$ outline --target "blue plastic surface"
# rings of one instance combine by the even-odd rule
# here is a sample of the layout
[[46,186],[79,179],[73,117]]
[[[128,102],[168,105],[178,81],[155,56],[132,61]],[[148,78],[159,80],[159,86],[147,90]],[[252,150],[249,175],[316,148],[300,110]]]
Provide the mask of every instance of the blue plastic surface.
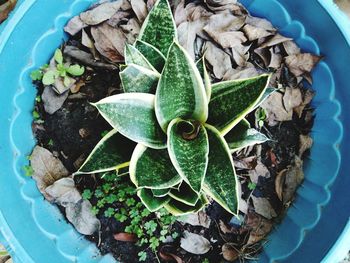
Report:
[[[350,245],[349,237],[345,236],[350,213],[350,196],[348,192],[350,181],[350,167],[347,159],[350,154],[350,116],[345,113],[350,112],[350,88],[348,82],[350,55],[350,26],[329,1],[303,0],[244,0],[243,2],[254,15],[268,18],[283,34],[293,37],[303,50],[324,55],[325,58],[314,71],[314,88],[317,92],[313,104],[316,108],[316,119],[312,135],[315,142],[309,159],[305,165],[305,181],[299,190],[296,200],[284,220],[269,237],[269,242],[260,258],[259,262],[331,262],[347,248],[337,243],[340,237]],[[64,38],[63,27],[69,18],[87,8],[94,0],[49,0],[23,0],[7,24],[0,28],[0,124],[0,227],[0,231],[10,248],[16,262],[34,263],[91,262],[114,262],[111,256],[101,257],[94,245],[85,240],[67,224],[56,207],[46,202],[36,188],[34,181],[23,176],[22,167],[27,164],[26,157],[34,145],[34,139],[31,132],[32,111],[35,95],[35,90],[29,77],[29,72],[47,62]]]

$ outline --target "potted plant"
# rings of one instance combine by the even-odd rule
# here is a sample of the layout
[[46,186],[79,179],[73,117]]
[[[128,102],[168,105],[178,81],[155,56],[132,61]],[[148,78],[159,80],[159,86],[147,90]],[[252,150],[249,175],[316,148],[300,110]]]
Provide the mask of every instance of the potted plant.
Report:
[[[112,252],[116,258],[125,262],[167,260],[217,260],[222,252],[225,260],[233,261],[238,258],[253,258],[261,248],[260,243],[272,227],[272,219],[292,203],[294,192],[303,179],[302,160],[311,143],[308,133],[312,125],[310,101],[313,95],[301,82],[303,76],[310,82],[309,72],[320,59],[312,54],[300,52],[291,39],[277,34],[268,21],[248,16],[243,7],[234,2],[181,4],[176,7],[175,22],[167,0],[149,4],[149,15],[145,3],[113,2],[95,6],[69,22],[66,28],[73,36],[61,49],[57,49],[49,64],[31,72],[32,79],[36,81],[40,92],[33,112],[35,133],[39,144],[30,157],[31,166],[24,166],[25,171],[36,179],[38,187],[48,200],[58,203],[65,211],[66,217],[81,234],[90,235],[104,253]],[[128,43],[122,50],[110,33],[121,33],[120,28]],[[100,139],[98,135],[108,127],[93,107],[115,128]],[[125,61],[120,67],[120,80],[124,93],[119,94],[116,63]],[[89,85],[90,81],[112,85],[107,89],[94,91],[98,85]],[[231,27],[226,33],[223,29],[227,16],[235,21],[228,22]],[[205,23],[198,25],[195,15],[198,10]],[[195,40],[183,39],[187,32],[191,37],[196,26]],[[277,88],[267,88],[270,77],[264,73],[274,72],[270,85]],[[135,30],[135,20],[142,24],[139,35]],[[329,72],[321,62],[322,76],[328,76]],[[288,219],[300,215],[291,209]],[[236,81],[243,74],[256,76]],[[267,244],[262,260],[270,250]],[[73,178],[69,175],[74,169],[78,170]],[[314,181],[311,175],[304,185]],[[299,27],[291,22],[290,30]],[[320,195],[315,202],[323,202]],[[204,30],[206,35],[197,38]],[[245,48],[240,53],[236,47]],[[232,56],[227,64],[227,54]],[[89,95],[94,103],[89,105]],[[232,68],[224,67],[233,62]],[[332,115],[331,123],[337,123]],[[261,147],[253,146],[265,142]],[[332,145],[333,139],[325,144]],[[91,155],[85,155],[93,148]],[[284,141],[285,135],[291,139]]]

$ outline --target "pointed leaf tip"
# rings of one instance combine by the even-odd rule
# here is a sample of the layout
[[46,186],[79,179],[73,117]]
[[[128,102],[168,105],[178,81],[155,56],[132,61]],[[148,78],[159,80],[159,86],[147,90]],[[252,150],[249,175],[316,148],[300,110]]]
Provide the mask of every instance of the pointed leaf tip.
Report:
[[155,107],[157,120],[165,132],[170,121],[178,117],[183,118],[196,120],[203,123],[206,121],[208,114],[208,104],[206,95],[204,85],[199,72],[194,63],[187,53],[178,43],[174,42],[169,50],[168,57],[157,87]]

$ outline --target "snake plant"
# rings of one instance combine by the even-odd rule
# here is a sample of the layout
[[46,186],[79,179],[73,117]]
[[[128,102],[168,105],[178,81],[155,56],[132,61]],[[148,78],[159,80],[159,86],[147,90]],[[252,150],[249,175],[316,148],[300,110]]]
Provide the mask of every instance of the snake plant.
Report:
[[125,45],[125,65],[121,65],[120,77],[124,93],[111,96],[93,104],[104,118],[113,128],[97,145],[77,173],[89,174],[126,168],[141,200],[150,211],[155,211],[163,207],[176,216],[198,211],[207,205],[209,196],[232,214],[238,214],[239,187],[231,153],[244,147],[267,141],[266,136],[251,128],[245,117],[249,113],[258,107],[261,102],[274,90],[267,87],[270,76],[265,74],[249,79],[227,81],[211,84],[203,58],[195,62],[179,44],[177,40],[176,26],[167,0],[158,0],[143,24],[140,34],[134,45]]

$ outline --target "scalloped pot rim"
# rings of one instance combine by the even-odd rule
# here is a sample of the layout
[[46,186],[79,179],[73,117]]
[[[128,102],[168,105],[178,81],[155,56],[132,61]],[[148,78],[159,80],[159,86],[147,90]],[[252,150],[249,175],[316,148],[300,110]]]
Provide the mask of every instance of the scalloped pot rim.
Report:
[[[22,0],[9,20],[0,29],[0,61],[10,61],[11,71],[0,71],[0,86],[5,89],[0,99],[1,110],[0,115],[2,122],[6,123],[0,132],[0,152],[2,168],[0,178],[0,192],[7,197],[0,202],[0,231],[15,261],[28,263],[33,262],[39,263],[42,258],[51,263],[66,262],[115,262],[111,255],[101,256],[94,244],[85,240],[66,222],[56,207],[43,200],[32,179],[24,177],[20,167],[27,164],[26,156],[30,153],[35,143],[30,129],[32,120],[31,113],[35,96],[35,90],[29,76],[30,72],[46,62],[65,37],[63,27],[70,18],[88,8],[93,0],[82,0],[68,1]],[[341,153],[338,146],[343,136],[343,128],[339,118],[341,111],[340,103],[335,97],[335,82],[330,68],[324,59],[316,68],[313,73],[316,95],[313,101],[316,117],[312,133],[314,141],[310,156],[305,162],[305,181],[297,192],[296,200],[281,224],[268,236],[269,241],[260,257],[259,262],[269,262],[286,259],[300,247],[306,232],[311,230],[316,226],[322,215],[321,208],[329,202],[331,197],[330,187],[338,175],[341,163]],[[303,50],[318,54],[322,53],[316,42],[306,34],[302,23],[292,18],[280,2],[273,0],[242,0],[254,15],[268,18],[283,34],[293,37]],[[21,217],[9,212],[12,208],[21,211]],[[332,10],[335,17],[338,11]],[[326,6],[328,10],[335,7]],[[0,70],[4,66],[0,62]],[[17,59],[13,59],[15,53]]]

